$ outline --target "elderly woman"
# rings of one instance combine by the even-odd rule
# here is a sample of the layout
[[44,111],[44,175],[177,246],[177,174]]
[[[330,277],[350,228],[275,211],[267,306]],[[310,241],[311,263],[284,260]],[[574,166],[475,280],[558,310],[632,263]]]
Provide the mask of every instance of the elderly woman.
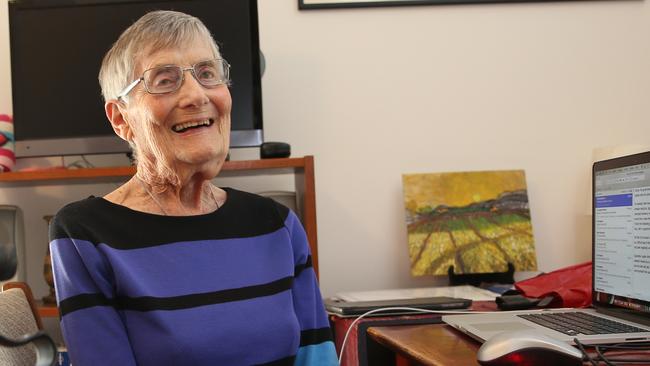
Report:
[[230,123],[229,65],[222,57],[207,28],[196,18],[179,12],[157,11],[148,13],[126,30],[105,56],[99,76],[107,115],[117,135],[130,143],[136,156],[137,172],[127,183],[103,197],[91,197],[65,206],[56,215],[50,229],[52,260],[63,335],[74,365],[250,365],[254,364],[293,365],[337,365],[335,350],[311,261],[305,233],[295,214],[275,201],[233,189],[213,187],[211,180],[219,173],[228,151]]

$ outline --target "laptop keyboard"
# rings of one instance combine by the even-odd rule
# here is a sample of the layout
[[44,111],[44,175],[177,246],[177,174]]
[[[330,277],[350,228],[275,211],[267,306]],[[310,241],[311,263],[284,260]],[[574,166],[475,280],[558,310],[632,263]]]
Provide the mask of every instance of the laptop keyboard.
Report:
[[582,312],[567,312],[563,313],[527,314],[517,315],[520,317],[537,324],[560,332],[569,335],[575,335],[580,334],[587,335],[608,334],[623,333],[646,332],[646,330],[618,322]]

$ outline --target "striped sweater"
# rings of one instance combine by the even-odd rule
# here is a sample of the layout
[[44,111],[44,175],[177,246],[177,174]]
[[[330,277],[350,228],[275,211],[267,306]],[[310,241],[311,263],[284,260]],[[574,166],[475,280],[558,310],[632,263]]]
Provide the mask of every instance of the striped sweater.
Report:
[[292,211],[270,199],[226,187],[228,199],[220,209],[208,214],[193,216],[163,216],[135,211],[95,196],[67,205],[57,213],[50,227],[50,245],[58,304],[60,309],[62,333],[74,365],[259,365],[337,365],[336,355],[327,318],[312,266],[305,231]]

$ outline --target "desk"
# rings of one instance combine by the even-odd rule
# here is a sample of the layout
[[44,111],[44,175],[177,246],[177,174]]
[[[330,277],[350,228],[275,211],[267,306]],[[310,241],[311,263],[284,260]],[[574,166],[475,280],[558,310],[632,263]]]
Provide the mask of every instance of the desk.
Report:
[[[392,351],[384,350],[385,347],[377,342],[370,343],[369,330],[378,327],[385,327],[390,329],[406,327],[402,324],[408,324],[412,327],[428,326],[441,323],[440,314],[417,314],[419,315],[389,316],[374,316],[363,318],[351,330],[341,362],[341,366],[374,366],[395,365],[394,360],[383,360],[392,356]],[[333,315],[329,317],[334,331],[337,352],[340,352],[341,347],[344,336],[356,318],[343,318]],[[474,301],[470,309],[476,311],[496,311],[496,304],[492,301]]]
[[[395,358],[394,365],[401,366],[444,366],[451,365],[455,366],[478,365],[475,356],[481,344],[468,336],[445,324],[427,324],[425,325],[381,326],[369,327],[367,331],[369,338],[392,352]],[[635,358],[650,359],[647,352],[617,352],[609,355],[615,355],[620,358]],[[588,353],[595,357],[595,352],[588,349]],[[587,362],[583,365],[592,365]],[[642,364],[650,365],[650,362]],[[635,363],[636,366],[642,363]]]
[[434,366],[457,365],[477,365],[476,356],[480,344],[466,335],[460,333],[453,328],[444,324],[430,324],[426,325],[388,326],[371,327],[367,329],[370,338],[396,353],[396,365],[419,365]]

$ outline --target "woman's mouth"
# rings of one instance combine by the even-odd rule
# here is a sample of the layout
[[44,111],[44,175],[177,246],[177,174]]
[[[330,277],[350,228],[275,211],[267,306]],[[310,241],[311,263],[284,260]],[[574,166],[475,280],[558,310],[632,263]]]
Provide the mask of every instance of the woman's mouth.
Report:
[[172,131],[176,132],[177,133],[182,133],[192,129],[207,127],[211,126],[214,122],[214,120],[210,118],[205,120],[197,121],[193,121],[180,123],[173,126],[172,127]]

